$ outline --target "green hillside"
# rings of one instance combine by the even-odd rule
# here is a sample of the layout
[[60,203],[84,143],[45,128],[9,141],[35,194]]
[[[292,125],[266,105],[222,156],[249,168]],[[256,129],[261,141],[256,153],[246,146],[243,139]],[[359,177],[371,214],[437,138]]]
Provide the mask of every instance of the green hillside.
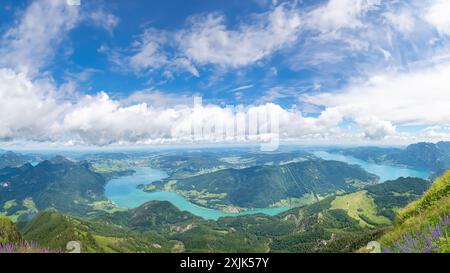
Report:
[[98,219],[92,220],[85,220],[53,211],[45,211],[40,213],[21,230],[25,239],[53,249],[60,249],[65,250],[68,242],[73,241],[81,242],[81,252],[170,252],[174,244],[161,236],[152,232],[139,234],[121,226]]
[[39,253],[60,252],[57,250],[51,250],[48,248],[43,248],[34,243],[31,243],[25,240],[22,235],[18,230],[16,226],[9,218],[5,217],[0,217],[0,254],[7,253]]
[[364,147],[341,149],[332,149],[330,152],[352,156],[359,159],[370,162],[374,162],[380,164],[389,164],[427,170],[431,172],[433,176],[437,176],[441,175],[450,168],[450,142],[441,141],[435,144],[424,142],[408,145],[405,149],[397,148]]
[[[431,186],[428,181],[416,178],[400,178],[393,181],[371,185],[345,193],[330,196],[310,205],[294,208],[275,216],[271,216],[260,214],[221,218],[216,221],[209,221],[180,210],[168,202],[152,201],[133,209],[108,213],[104,212],[85,216],[75,216],[51,209],[42,211],[31,220],[22,219],[19,226],[24,240],[54,251],[66,251],[67,243],[73,241],[81,242],[82,252],[264,252],[352,252],[380,237],[392,224],[396,213],[402,208],[422,195]],[[424,198],[432,204],[434,199],[427,197],[430,191],[435,196],[448,197],[448,187],[445,192],[437,181]],[[78,163],[68,163],[63,160],[49,164],[63,174],[68,171],[64,168],[53,166],[53,164],[62,164],[70,169],[79,169]],[[307,168],[305,172],[324,178],[327,171]],[[287,172],[296,170],[300,166],[288,166],[281,169]],[[28,172],[29,166],[22,170],[16,170],[19,177]],[[326,164],[319,167],[332,171],[327,161],[320,161]],[[405,220],[408,214],[406,208],[401,214]],[[9,237],[8,241],[16,242],[21,239]],[[308,186],[313,186],[313,181],[309,185],[303,180],[297,180]],[[332,166],[341,168],[335,162],[331,161]],[[304,162],[309,166],[317,166],[312,163]],[[354,170],[350,168],[348,170],[354,175]],[[15,226],[9,222],[8,228]],[[10,201],[7,206],[14,206]],[[344,183],[349,182],[341,177]],[[267,169],[262,167],[262,173]],[[43,172],[49,174],[55,172]],[[274,166],[263,166],[270,168]]]
[[341,192],[349,192],[377,182],[378,178],[358,166],[336,161],[308,160],[308,161],[272,166],[259,166],[242,169],[226,169],[202,175],[159,183],[154,183],[145,187],[144,190],[150,191],[162,188],[166,190],[174,190],[185,196],[191,201],[200,205],[222,209],[227,206],[235,206],[243,208],[262,208],[280,204],[285,205],[290,202],[295,202],[299,205],[303,205],[317,201],[320,197],[335,194]]
[[131,210],[121,212],[117,212],[113,214],[105,214],[99,218],[131,229],[140,231],[151,230],[155,230],[172,225],[190,223],[200,220],[201,218],[185,211],[181,211],[169,202],[167,201],[151,201]]
[[[221,218],[217,221],[208,221],[180,210],[168,202],[148,202],[134,209],[110,210],[103,212],[102,207],[108,203],[103,194],[106,177],[95,172],[88,162],[72,162],[60,156],[34,166],[27,164],[22,166],[0,169],[0,180],[4,185],[0,190],[0,212],[17,222],[21,235],[15,230],[15,225],[9,221],[3,221],[2,241],[24,252],[66,251],[67,242],[80,241],[83,252],[338,252],[351,252],[378,238],[391,226],[398,211],[421,196],[430,186],[429,182],[418,178],[401,178],[376,185],[377,177],[356,166],[336,161],[311,160],[282,164],[257,166],[243,169],[226,169],[176,180],[172,179],[154,185],[185,194],[196,203],[223,208],[227,206],[250,207],[266,207],[274,204],[315,203],[291,209],[277,216],[270,216],[261,214]],[[424,197],[430,208],[435,196],[448,196],[448,190],[443,192],[436,182],[430,191],[433,197]],[[398,219],[407,219],[410,214],[405,209]],[[228,162],[237,158],[227,157]],[[421,208],[425,205],[414,205]]]
[[168,202],[152,201],[130,210],[81,219],[51,211],[41,212],[22,229],[25,239],[53,249],[64,249],[67,241],[80,241],[83,246],[82,251],[89,252],[264,252],[351,252],[378,238],[393,223],[391,216],[400,208],[419,197],[430,185],[427,181],[414,178],[401,178],[396,180],[371,186],[351,193],[331,196],[314,204],[290,210],[276,216],[258,214],[235,217],[225,217],[215,221],[204,220],[189,213],[181,211]]
[[11,241],[16,242],[17,242],[23,239],[22,238],[21,234],[17,231],[16,227],[12,221],[6,217],[1,217],[0,215],[0,244],[5,244],[11,242]]
[[449,228],[450,228],[449,216],[450,212],[450,170],[441,177],[437,178],[428,191],[421,198],[407,206],[398,213],[393,230],[383,236],[380,241],[390,250],[402,252],[420,252],[425,251],[446,252],[450,252]]
[[373,228],[379,226],[386,226],[392,224],[394,220],[396,211],[402,208],[412,201],[420,197],[429,187],[429,182],[425,180],[417,178],[401,178],[394,180],[379,184],[369,186],[361,190],[345,194],[331,196],[314,204],[301,208],[290,210],[292,211],[299,210],[304,215],[309,215],[322,212],[337,210],[341,210],[349,217],[356,221],[359,226]]
[[0,152],[0,169],[8,167],[16,167],[21,166],[29,162],[32,162],[35,158],[31,156],[28,156],[15,153],[10,151],[3,152],[5,153]]
[[56,157],[51,160],[43,161],[35,166],[28,164],[18,167],[0,169],[0,214],[11,216],[16,220],[26,220],[27,216],[33,215],[39,210],[43,210],[49,208],[54,208],[60,211],[72,213],[78,215],[85,215],[93,210],[93,202],[106,201],[103,193],[106,180],[103,176],[93,171],[89,163],[84,161],[78,162],[73,162],[61,157]]
[[178,179],[214,172],[220,170],[232,168],[241,169],[255,166],[268,165],[282,165],[286,163],[304,161],[315,157],[311,154],[300,151],[265,153],[255,152],[250,150],[243,154],[241,150],[232,150],[222,150],[214,152],[198,151],[179,151],[162,154],[149,159],[149,163],[152,167],[165,170],[169,174],[172,179]]

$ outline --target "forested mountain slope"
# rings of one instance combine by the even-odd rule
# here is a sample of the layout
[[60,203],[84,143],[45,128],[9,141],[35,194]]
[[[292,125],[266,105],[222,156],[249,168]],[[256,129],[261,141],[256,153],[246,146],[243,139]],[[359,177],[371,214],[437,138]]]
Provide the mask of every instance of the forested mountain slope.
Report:
[[270,206],[285,199],[312,196],[315,202],[319,197],[342,192],[349,192],[377,182],[378,177],[367,172],[358,166],[336,161],[327,161],[318,159],[281,165],[269,166],[258,166],[242,169],[227,169],[205,174],[177,180],[171,179],[162,183],[155,183],[143,189],[149,191],[163,188],[171,190],[176,190],[194,202],[206,206],[219,208],[223,206],[230,205],[247,208],[262,208]]
[[18,167],[13,168],[9,167],[0,170],[0,210],[3,209],[5,214],[12,215],[19,211],[23,211],[25,216],[38,210],[50,208],[54,208],[62,212],[69,212],[75,214],[82,215],[87,213],[92,210],[91,204],[96,201],[105,200],[103,193],[106,182],[105,178],[101,175],[93,171],[88,163],[84,161],[78,162],[73,162],[62,157],[56,157],[52,159],[43,161],[35,166],[28,164]]
[[25,238],[46,247],[57,249],[64,248],[67,241],[80,241],[84,246],[83,251],[90,252],[176,252],[180,251],[191,252],[344,252],[353,251],[381,236],[385,229],[391,225],[394,212],[422,194],[429,186],[428,181],[412,178],[403,178],[384,184],[370,186],[362,190],[346,194],[329,197],[312,205],[292,209],[277,216],[255,215],[221,218],[217,221],[206,221],[187,212],[182,212],[168,202],[148,202],[135,209],[83,219],[61,214],[54,211],[42,212],[21,229]]
[[390,164],[422,169],[432,172],[435,177],[441,175],[450,168],[450,142],[439,142],[435,144],[433,143],[422,142],[409,145],[405,149],[395,148],[366,147],[362,147],[343,149],[334,149],[329,151],[331,152],[349,155],[362,160],[382,164]]

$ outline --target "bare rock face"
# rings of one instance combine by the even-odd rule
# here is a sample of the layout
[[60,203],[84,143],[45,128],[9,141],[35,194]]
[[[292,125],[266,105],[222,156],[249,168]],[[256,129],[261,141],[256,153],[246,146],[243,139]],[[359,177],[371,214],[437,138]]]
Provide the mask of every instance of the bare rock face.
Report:
[[174,225],[170,226],[170,231],[173,233],[183,233],[188,231],[197,226],[191,223],[185,226]]

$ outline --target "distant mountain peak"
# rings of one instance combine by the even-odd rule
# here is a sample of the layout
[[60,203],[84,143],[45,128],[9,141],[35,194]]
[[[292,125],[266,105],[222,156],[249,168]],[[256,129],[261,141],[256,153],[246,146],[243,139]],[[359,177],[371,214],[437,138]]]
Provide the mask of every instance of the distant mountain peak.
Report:
[[65,157],[60,155],[56,155],[56,156],[50,159],[49,161],[54,164],[69,163],[74,163],[74,162],[70,160]]

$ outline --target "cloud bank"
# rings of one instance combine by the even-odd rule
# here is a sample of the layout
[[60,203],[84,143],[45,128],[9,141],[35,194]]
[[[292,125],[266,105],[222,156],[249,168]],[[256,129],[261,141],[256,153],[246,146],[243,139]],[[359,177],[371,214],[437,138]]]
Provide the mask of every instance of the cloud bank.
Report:
[[[18,73],[8,69],[0,69],[0,139],[6,140],[43,141],[85,145],[132,144],[185,143],[193,141],[193,136],[191,130],[193,122],[206,122],[212,124],[227,124],[232,126],[239,115],[245,117],[255,110],[275,114],[279,117],[281,133],[284,138],[300,138],[323,132],[336,125],[337,120],[326,113],[317,118],[311,118],[303,117],[301,113],[293,109],[284,109],[278,105],[270,103],[257,106],[240,106],[233,110],[229,108],[210,104],[197,107],[193,105],[156,106],[145,103],[134,103],[127,105],[122,101],[112,99],[104,92],[94,95],[80,95],[75,98],[59,97],[58,92],[50,79],[31,80],[23,73]],[[214,134],[204,136],[200,141],[205,142],[214,141]],[[249,141],[253,139],[237,138],[228,141]],[[136,94],[130,96],[131,102]]]
[[[396,4],[391,6],[384,1],[366,0],[330,0],[304,10],[294,5],[272,5],[268,12],[252,15],[251,19],[230,28],[224,15],[219,12],[190,17],[188,27],[172,32],[149,28],[136,38],[129,49],[101,48],[116,65],[140,75],[149,75],[156,70],[172,78],[185,71],[199,78],[205,67],[216,67],[223,70],[237,70],[260,63],[280,52],[288,52],[290,58],[286,61],[294,72],[305,66],[320,68],[363,57],[379,54],[368,58],[370,68],[355,66],[360,74],[347,73],[347,83],[335,89],[323,91],[320,85],[315,85],[312,92],[301,94],[294,89],[272,87],[252,105],[239,105],[233,109],[217,104],[194,105],[192,98],[185,94],[169,94],[153,89],[138,91],[121,98],[114,98],[106,91],[88,95],[78,90],[68,93],[63,91],[64,84],[58,83],[45,69],[52,61],[70,31],[86,20],[111,33],[121,20],[101,9],[87,14],[80,11],[77,7],[64,5],[65,1],[40,0],[32,2],[20,15],[20,19],[3,33],[0,43],[0,140],[4,142],[25,141],[59,143],[67,145],[156,144],[206,142],[216,142],[217,131],[198,140],[193,135],[193,122],[205,122],[209,124],[223,124],[227,127],[236,127],[236,120],[243,119],[256,112],[270,113],[278,117],[280,140],[328,143],[355,143],[362,141],[412,142],[418,140],[450,139],[450,116],[447,109],[450,104],[450,60],[449,47],[450,25],[444,14],[450,14],[449,1],[435,0],[426,5],[415,0],[412,4]],[[275,103],[278,98],[294,97],[300,106],[288,106]],[[236,136],[236,138],[219,140],[227,142],[252,142],[255,138]],[[405,54],[399,54],[394,51],[399,38],[409,42],[402,44]],[[235,88],[233,92],[248,89],[254,90],[258,87],[252,84]],[[370,65],[374,58],[380,66]]]

